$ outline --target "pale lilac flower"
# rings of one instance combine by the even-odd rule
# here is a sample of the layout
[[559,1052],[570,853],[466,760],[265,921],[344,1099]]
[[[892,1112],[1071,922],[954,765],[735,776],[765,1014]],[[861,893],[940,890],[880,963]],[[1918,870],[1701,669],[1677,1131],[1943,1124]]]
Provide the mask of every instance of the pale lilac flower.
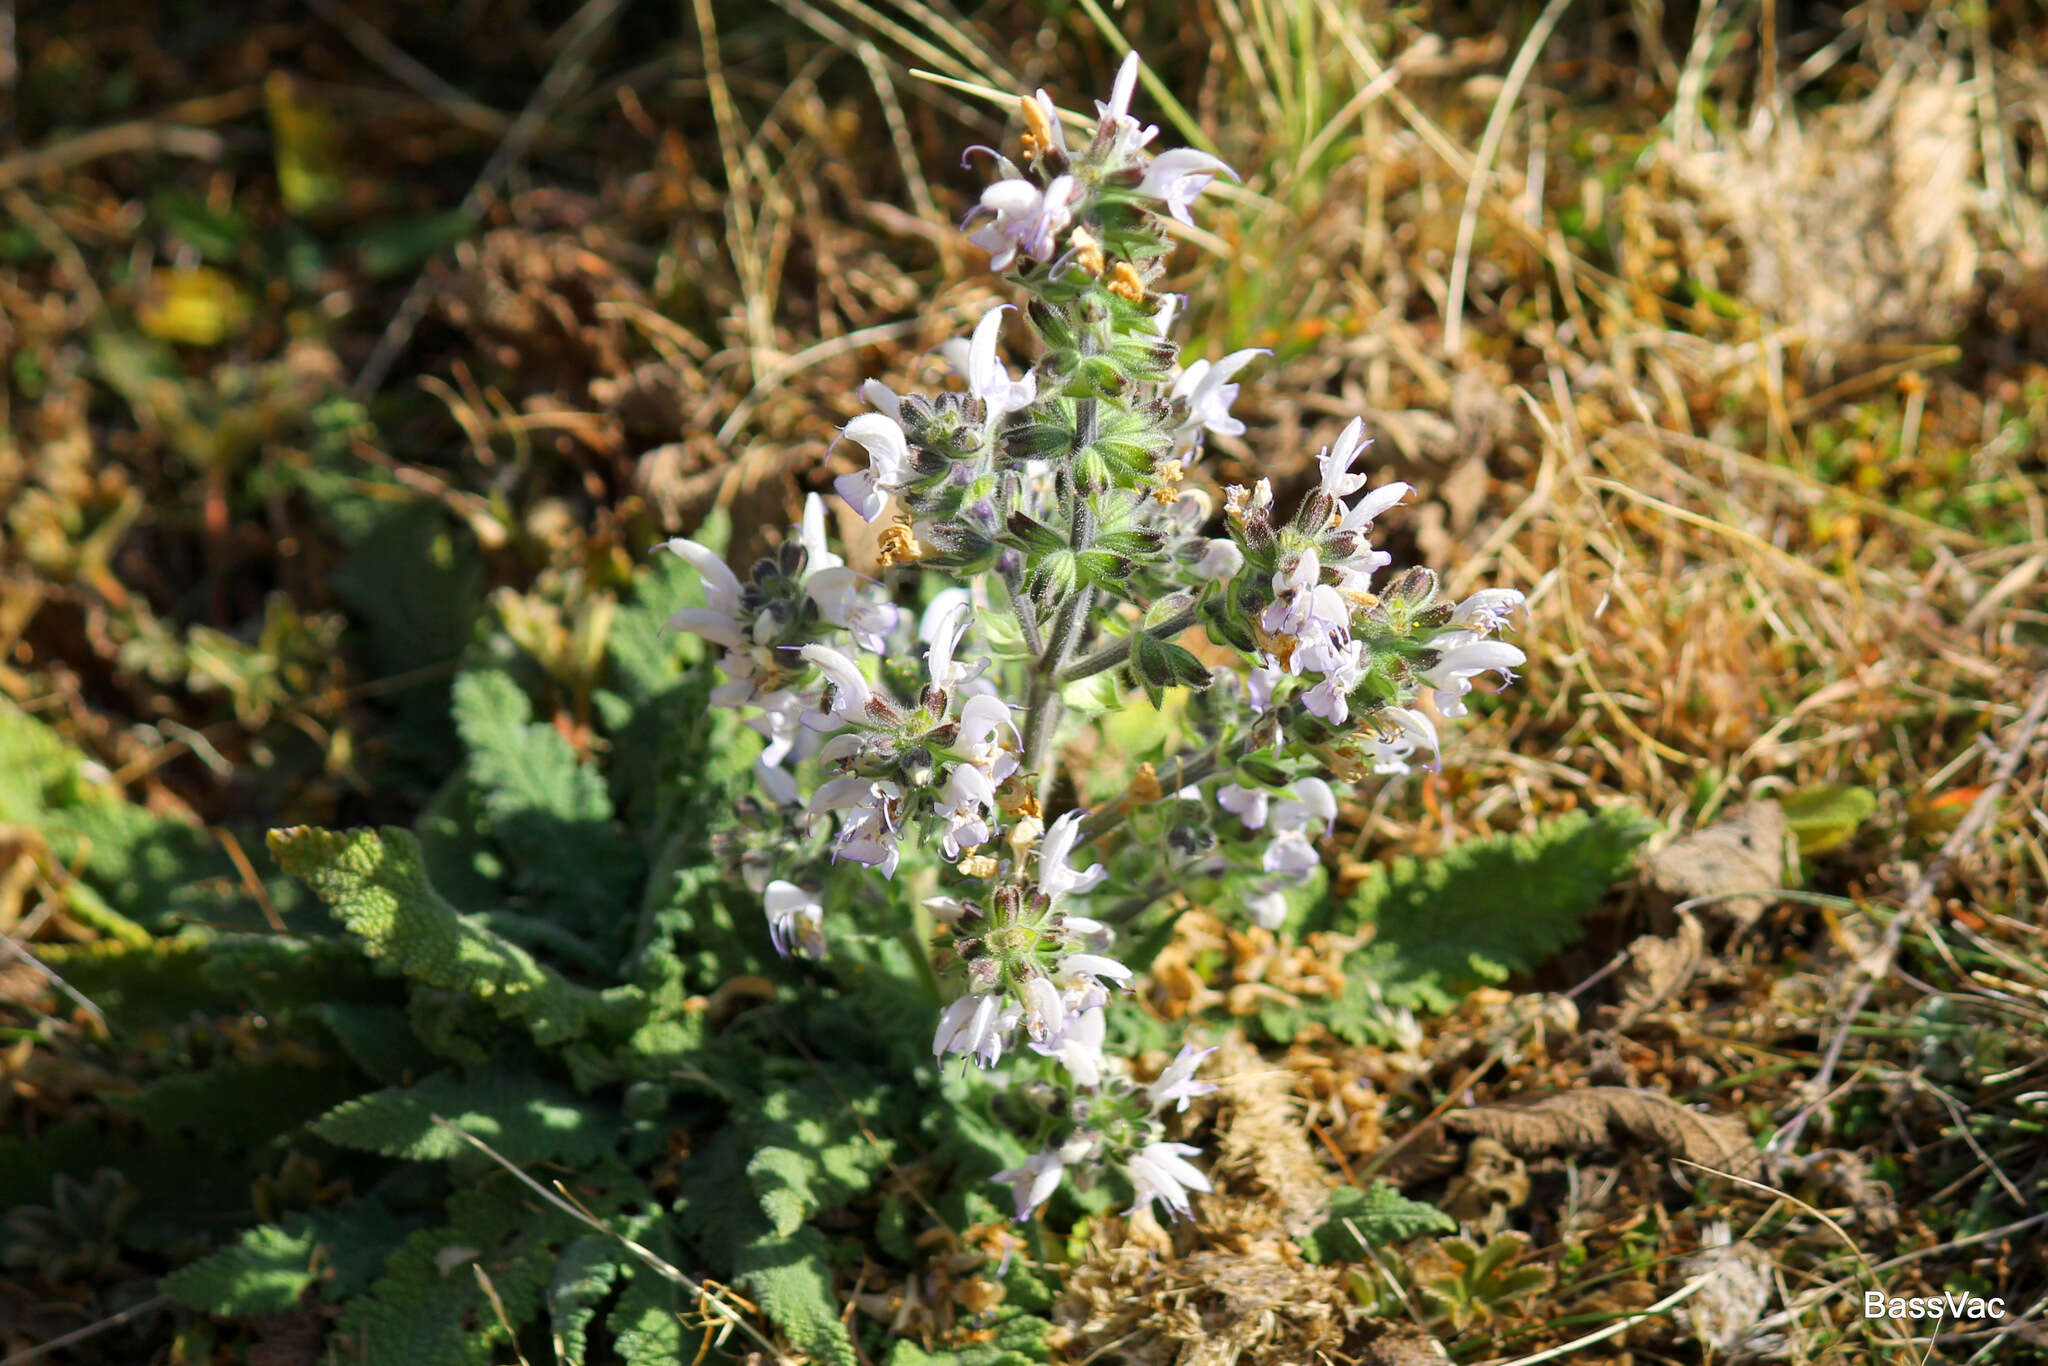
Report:
[[763,714],[748,719],[744,724],[763,736],[767,743],[755,763],[756,777],[778,805],[788,805],[798,800],[795,779],[781,767],[806,729],[800,725],[801,718],[812,706],[812,699],[794,690],[784,689],[753,699]]
[[1165,152],[1151,162],[1137,188],[1139,194],[1162,201],[1171,215],[1184,223],[1192,223],[1188,208],[1219,172],[1234,180],[1238,177],[1227,165],[1213,155],[1192,149],[1183,148]]
[[991,253],[990,270],[999,272],[1008,268],[1020,251],[1041,263],[1053,260],[1059,239],[1073,220],[1073,211],[1085,196],[1085,189],[1075,177],[1063,174],[1042,190],[1027,179],[1017,178],[1000,180],[986,187],[976,208],[971,210],[962,224],[963,229],[980,222],[984,224],[969,234],[969,241]]
[[1480,639],[1469,632],[1455,632],[1439,638],[1434,645],[1444,652],[1436,666],[1421,673],[1422,680],[1433,689],[1438,710],[1447,717],[1463,716],[1468,712],[1462,699],[1471,689],[1470,679],[1478,674],[1491,671],[1499,673],[1504,683],[1513,681],[1511,670],[1526,662],[1526,655],[1519,648],[1504,642]]
[[1247,675],[1246,684],[1247,698],[1254,711],[1263,712],[1271,708],[1274,690],[1288,677],[1286,670],[1269,661],[1254,668]]
[[991,1180],[1011,1184],[1017,1220],[1024,1221],[1057,1190],[1063,1175],[1064,1164],[1058,1151],[1042,1151],[1027,1158],[1020,1166],[999,1172]]
[[1216,799],[1220,806],[1238,816],[1247,829],[1255,831],[1263,828],[1267,821],[1271,795],[1266,788],[1235,785],[1224,785],[1217,790]]
[[823,907],[814,893],[785,880],[776,880],[768,883],[764,893],[764,907],[769,923],[772,942],[779,956],[788,957],[793,949],[800,957],[819,959],[825,955],[826,945],[822,929]]
[[1295,879],[1314,871],[1320,864],[1320,858],[1302,829],[1298,828],[1277,831],[1262,856],[1262,866],[1266,872]]
[[1298,650],[1293,662],[1298,668],[1314,669],[1324,677],[1303,695],[1302,702],[1305,709],[1334,725],[1342,725],[1348,718],[1348,696],[1361,677],[1365,646],[1358,640],[1337,642],[1326,639],[1311,643]]
[[1187,1144],[1159,1142],[1148,1145],[1127,1161],[1125,1171],[1136,1192],[1134,1203],[1125,1214],[1132,1215],[1155,1199],[1161,1201],[1176,1217],[1190,1214],[1188,1191],[1209,1192],[1212,1188],[1205,1175],[1185,1160],[1186,1156],[1199,1154],[1200,1149]]
[[1148,1102],[1156,1113],[1170,1103],[1175,1103],[1176,1112],[1185,1112],[1192,1098],[1212,1093],[1218,1089],[1216,1083],[1194,1081],[1194,1074],[1206,1057],[1218,1050],[1214,1047],[1198,1050],[1190,1044],[1183,1044],[1175,1058],[1154,1082],[1149,1085],[1146,1092]]
[[842,436],[864,447],[871,462],[866,470],[837,477],[834,490],[870,524],[880,516],[891,492],[902,487],[910,475],[908,444],[902,427],[895,413],[877,412],[857,416],[842,429]]
[[1189,364],[1174,385],[1170,397],[1187,401],[1190,413],[1177,430],[1177,446],[1192,449],[1194,435],[1198,430],[1220,435],[1240,435],[1245,429],[1243,422],[1231,415],[1230,409],[1241,387],[1228,381],[1251,360],[1271,353],[1265,349],[1255,348],[1234,352],[1213,363],[1205,359]]
[[1080,823],[1086,817],[1084,812],[1076,810],[1061,816],[1044,833],[1039,852],[1039,888],[1048,899],[1056,904],[1060,897],[1069,893],[1081,894],[1091,890],[1108,877],[1107,869],[1097,863],[1078,873],[1068,866],[1067,860],[1080,834]]
[[893,876],[900,854],[897,846],[900,835],[895,822],[896,809],[904,794],[895,782],[871,780],[860,775],[847,775],[827,781],[814,793],[806,812],[813,816],[835,811],[841,813],[841,832],[834,847],[834,859],[845,858],[877,869],[885,879]]
[[1482,635],[1499,630],[1506,626],[1513,613],[1525,605],[1526,599],[1518,590],[1492,588],[1477,591],[1456,607],[1450,619],[1450,626],[1465,628]]

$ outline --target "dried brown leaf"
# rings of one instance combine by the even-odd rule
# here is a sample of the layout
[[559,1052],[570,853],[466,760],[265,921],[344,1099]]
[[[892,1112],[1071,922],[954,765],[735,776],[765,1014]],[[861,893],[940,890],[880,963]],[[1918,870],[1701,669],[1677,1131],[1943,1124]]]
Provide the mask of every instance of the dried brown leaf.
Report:
[[1739,1117],[1707,1115],[1688,1109],[1659,1092],[1610,1087],[1591,1087],[1498,1105],[1450,1111],[1443,1122],[1452,1129],[1498,1140],[1508,1149],[1525,1156],[1559,1150],[1578,1152],[1611,1147],[1647,1147],[1668,1156],[1681,1157],[1713,1170],[1750,1178],[1761,1166],[1746,1126]]
[[1628,950],[1630,962],[1621,982],[1622,1002],[1612,1027],[1624,1030],[1672,999],[1691,981],[1702,963],[1704,952],[1704,932],[1700,921],[1690,912],[1682,913],[1677,933],[1667,938],[1648,934],[1632,941]]

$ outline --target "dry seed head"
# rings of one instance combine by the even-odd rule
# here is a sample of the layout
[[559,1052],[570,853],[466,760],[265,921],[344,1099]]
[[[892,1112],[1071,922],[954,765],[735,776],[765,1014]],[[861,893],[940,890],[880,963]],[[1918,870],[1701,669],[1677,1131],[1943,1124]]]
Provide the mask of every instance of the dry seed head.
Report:
[[1069,238],[1070,244],[1076,254],[1076,260],[1090,276],[1100,278],[1106,267],[1106,259],[1099,241],[1083,227],[1076,226],[1072,231]]
[[900,523],[890,525],[882,530],[877,541],[879,562],[884,567],[913,562],[922,557],[925,549],[908,528]]
[[1025,96],[1020,99],[1021,115],[1026,127],[1020,138],[1020,147],[1026,161],[1034,161],[1056,144],[1054,133],[1044,109],[1033,97]]

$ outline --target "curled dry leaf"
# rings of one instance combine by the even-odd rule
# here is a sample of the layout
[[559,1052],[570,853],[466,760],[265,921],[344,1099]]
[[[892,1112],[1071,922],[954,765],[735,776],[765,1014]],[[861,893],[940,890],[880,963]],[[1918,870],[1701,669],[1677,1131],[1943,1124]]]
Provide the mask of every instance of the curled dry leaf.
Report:
[[1727,898],[1708,903],[1706,908],[1747,928],[1770,904],[1764,893],[1781,887],[1786,863],[1787,824],[1781,810],[1775,802],[1761,801],[1734,808],[1713,825],[1675,841],[1642,860],[1649,885],[1679,901],[1708,896]]
[[1453,1130],[1495,1139],[1511,1151],[1526,1156],[1552,1151],[1582,1152],[1599,1148],[1641,1146],[1724,1173],[1754,1178],[1761,1165],[1746,1127],[1738,1117],[1705,1115],[1689,1109],[1659,1092],[1609,1087],[1592,1087],[1542,1096],[1531,1101],[1452,1111],[1444,1116],[1444,1124]]

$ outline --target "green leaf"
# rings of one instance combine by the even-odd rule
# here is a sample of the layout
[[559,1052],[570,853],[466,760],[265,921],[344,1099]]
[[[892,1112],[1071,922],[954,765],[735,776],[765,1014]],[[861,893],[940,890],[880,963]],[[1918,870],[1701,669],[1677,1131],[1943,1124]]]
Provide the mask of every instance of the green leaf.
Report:
[[614,1349],[625,1366],[673,1366],[690,1358],[678,1312],[682,1309],[678,1288],[664,1277],[647,1270],[638,1270],[607,1318],[606,1327],[613,1336]]
[[[459,1191],[450,1202],[448,1226],[414,1235],[388,1260],[386,1271],[366,1295],[347,1305],[335,1328],[351,1359],[372,1362],[404,1362],[409,1366],[490,1366],[506,1336],[497,1307],[516,1331],[534,1319],[557,1262],[556,1247],[582,1228],[552,1209],[512,1197],[496,1182]],[[495,1294],[496,1306],[486,1292],[480,1270]]]
[[1878,806],[1878,798],[1870,789],[1838,784],[1821,784],[1779,795],[1779,804],[1788,827],[1796,837],[1800,854],[1807,855],[1830,851],[1847,843]]
[[364,234],[359,243],[359,257],[363,270],[373,278],[381,279],[414,271],[433,257],[462,241],[477,226],[472,216],[460,210],[450,210],[384,224]]
[[642,870],[612,826],[613,807],[602,775],[581,761],[567,739],[552,725],[532,723],[531,703],[511,676],[495,669],[462,674],[454,686],[454,716],[459,733],[469,749],[469,771],[478,786],[491,831],[517,871],[520,887],[562,905],[580,923],[597,928],[618,922]]
[[248,1230],[239,1242],[181,1268],[160,1281],[160,1290],[188,1308],[223,1317],[255,1317],[288,1313],[299,1308],[303,1294],[315,1279],[312,1267],[315,1239],[308,1228],[292,1232],[275,1225],[262,1225]]
[[514,1164],[554,1159],[580,1165],[612,1152],[622,1129],[617,1112],[588,1103],[566,1089],[527,1072],[492,1070],[461,1079],[443,1071],[414,1086],[384,1090],[340,1104],[313,1125],[314,1133],[334,1144],[420,1161],[445,1160],[473,1150],[459,1136],[432,1122],[436,1115],[480,1139]]
[[555,1044],[579,1037],[594,1026],[628,1029],[644,1011],[644,998],[632,987],[600,992],[572,984],[524,950],[459,915],[426,881],[416,839],[404,830],[333,832],[300,827],[270,832],[269,845],[287,873],[305,883],[364,944],[365,951],[425,985],[465,994],[482,1002],[501,1018],[519,1022],[542,1044]]
[[1369,1246],[1375,1248],[1429,1233],[1456,1231],[1456,1222],[1434,1206],[1406,1198],[1391,1182],[1381,1180],[1366,1188],[1348,1185],[1335,1189],[1325,1209],[1325,1220],[1302,1241],[1303,1256],[1312,1263],[1358,1260]]
[[604,1298],[622,1273],[628,1270],[624,1254],[614,1239],[587,1236],[571,1243],[563,1252],[547,1291],[547,1311],[558,1347],[559,1366],[583,1366],[587,1349],[588,1331]]
[[1345,914],[1328,916],[1308,929],[1374,926],[1373,941],[1353,962],[1392,1005],[1440,1011],[1450,1010],[1465,992],[1531,969],[1580,935],[1580,923],[1632,863],[1635,850],[1655,826],[1635,809],[1617,805],[1592,816],[1578,811],[1544,823],[1533,832],[1471,841],[1427,862],[1404,857],[1372,869],[1344,906]]

